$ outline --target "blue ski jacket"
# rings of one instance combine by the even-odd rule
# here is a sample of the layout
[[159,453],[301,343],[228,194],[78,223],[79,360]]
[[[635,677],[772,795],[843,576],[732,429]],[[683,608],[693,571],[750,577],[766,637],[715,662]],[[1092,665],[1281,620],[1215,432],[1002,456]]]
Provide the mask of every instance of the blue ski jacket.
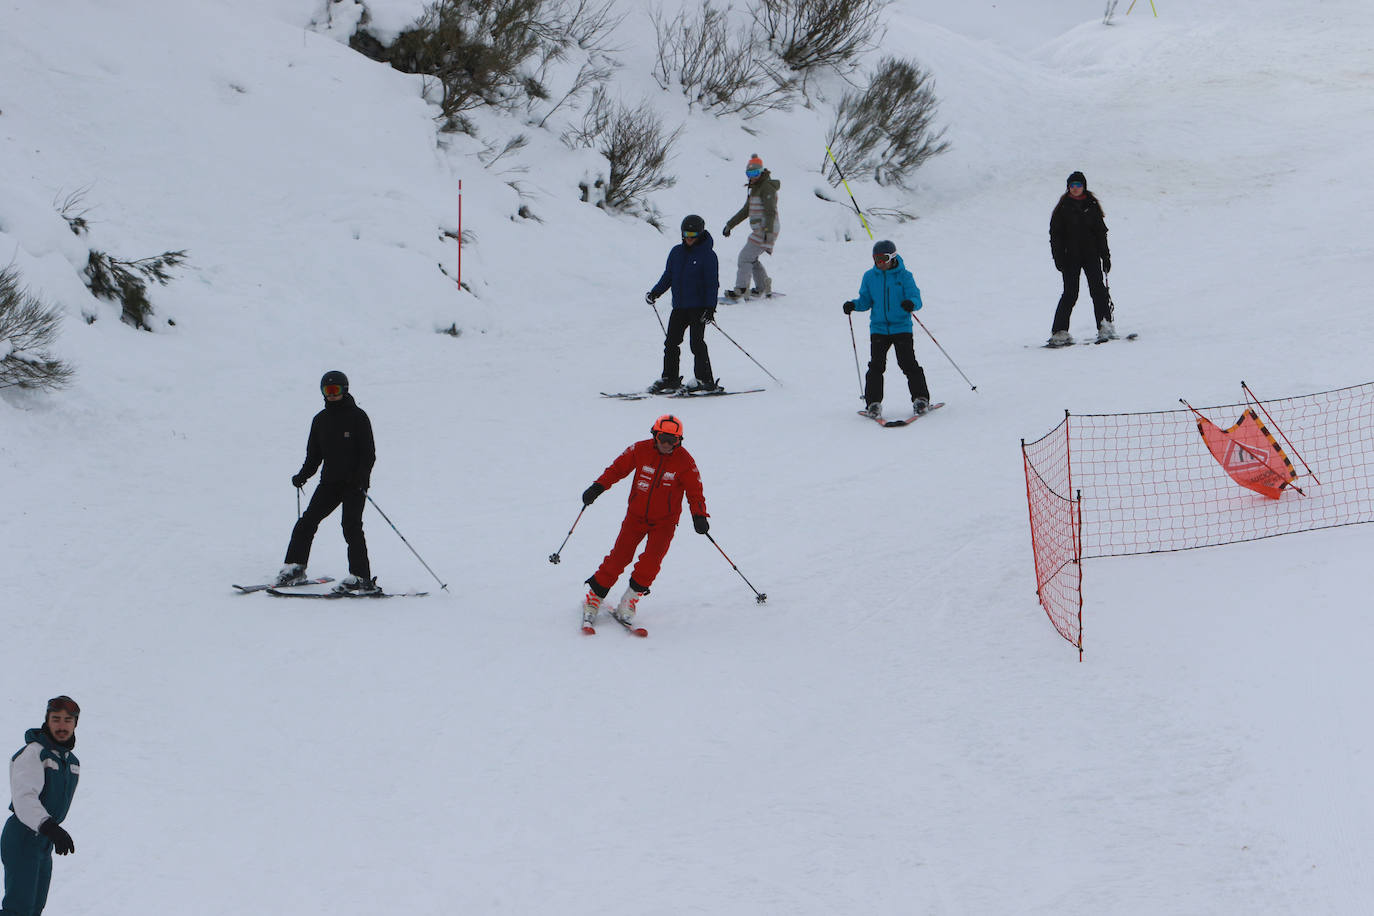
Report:
[[901,256],[896,255],[896,266],[886,270],[871,268],[864,274],[859,295],[854,301],[856,311],[870,311],[870,333],[886,335],[907,334],[914,333],[911,315],[899,306],[903,300],[911,300],[918,311],[922,306],[921,293],[910,271],[906,269]]
[[713,237],[704,230],[692,246],[680,243],[670,251],[663,274],[650,292],[656,298],[671,287],[673,308],[714,308],[717,304],[720,286],[718,257],[713,249]]

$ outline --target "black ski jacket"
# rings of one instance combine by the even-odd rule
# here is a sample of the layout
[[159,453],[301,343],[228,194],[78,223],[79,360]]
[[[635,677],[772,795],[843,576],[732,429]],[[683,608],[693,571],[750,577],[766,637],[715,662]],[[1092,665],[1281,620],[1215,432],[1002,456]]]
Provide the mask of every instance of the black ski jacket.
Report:
[[375,462],[375,446],[371,424],[367,415],[356,403],[351,394],[345,394],[339,401],[328,403],[313,419],[307,443],[307,453],[299,474],[308,479],[323,462],[321,482],[342,482],[366,490],[370,485],[370,474]]
[[1107,239],[1107,229],[1102,208],[1097,199],[1089,192],[1080,200],[1076,200],[1066,193],[1053,210],[1049,230],[1051,250],[1056,267],[1062,269],[1065,265],[1078,264],[1110,257]]

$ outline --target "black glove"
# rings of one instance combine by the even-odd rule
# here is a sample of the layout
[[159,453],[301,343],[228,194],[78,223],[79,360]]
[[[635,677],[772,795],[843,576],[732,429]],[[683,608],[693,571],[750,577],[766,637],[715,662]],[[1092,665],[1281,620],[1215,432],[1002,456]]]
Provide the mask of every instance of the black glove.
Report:
[[902,309],[909,313],[914,312],[915,308],[914,302],[908,299],[901,302],[900,305]]
[[654,305],[656,301],[657,297],[653,292],[646,292],[645,297],[644,297],[647,304]]
[[606,489],[598,483],[595,482],[582,493],[582,501],[585,506],[590,506]]
[[292,485],[297,488],[303,487],[309,481],[309,476],[302,473],[298,473],[291,478]]
[[704,309],[698,322],[704,325],[712,322],[714,318],[715,310],[713,307],[709,307]]
[[855,309],[855,303],[852,301],[847,301],[842,304],[843,312],[847,315],[851,314]]
[[39,827],[38,832],[52,841],[54,845],[54,851],[59,855],[67,855],[74,852],[74,843],[69,833],[51,818],[47,818]]
[[1110,272],[1111,268],[1111,259],[1109,254],[1104,254],[1101,259],[1103,273],[1106,274]]
[[722,232],[722,236],[728,238],[730,234],[731,230],[729,226],[726,226]]
[[693,525],[696,533],[704,535],[708,533],[709,529],[709,520],[707,516],[694,514],[692,517]]
[[370,487],[370,482],[366,477],[353,481],[354,486],[365,494]]

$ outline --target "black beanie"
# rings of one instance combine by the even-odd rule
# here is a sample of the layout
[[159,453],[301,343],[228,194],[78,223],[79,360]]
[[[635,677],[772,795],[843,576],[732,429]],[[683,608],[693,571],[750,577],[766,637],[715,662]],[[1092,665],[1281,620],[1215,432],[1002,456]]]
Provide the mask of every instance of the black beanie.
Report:
[[1066,187],[1075,182],[1079,182],[1083,184],[1086,191],[1087,185],[1085,175],[1080,171],[1075,171],[1069,175],[1066,181]]

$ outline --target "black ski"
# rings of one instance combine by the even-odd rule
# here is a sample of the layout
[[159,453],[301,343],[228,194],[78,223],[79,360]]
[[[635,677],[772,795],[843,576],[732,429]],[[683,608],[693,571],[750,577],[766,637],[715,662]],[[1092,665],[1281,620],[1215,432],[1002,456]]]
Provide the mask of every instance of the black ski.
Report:
[[266,593],[275,597],[317,599],[355,599],[407,597],[417,597],[426,596],[429,592],[411,592],[399,593],[373,592],[355,593],[344,591],[314,592],[290,592],[280,591],[273,587],[268,587]]
[[270,583],[246,586],[238,585],[231,586],[237,589],[244,594],[276,588],[292,588],[309,585],[325,584],[334,581],[333,577],[325,576],[306,580],[302,582],[289,585],[280,586]]
[[718,389],[713,391],[693,392],[683,389],[658,393],[644,391],[612,393],[600,392],[603,397],[626,400],[639,400],[654,397],[683,398],[701,398],[725,396],[760,392],[766,390],[762,388],[748,389],[727,391]]

